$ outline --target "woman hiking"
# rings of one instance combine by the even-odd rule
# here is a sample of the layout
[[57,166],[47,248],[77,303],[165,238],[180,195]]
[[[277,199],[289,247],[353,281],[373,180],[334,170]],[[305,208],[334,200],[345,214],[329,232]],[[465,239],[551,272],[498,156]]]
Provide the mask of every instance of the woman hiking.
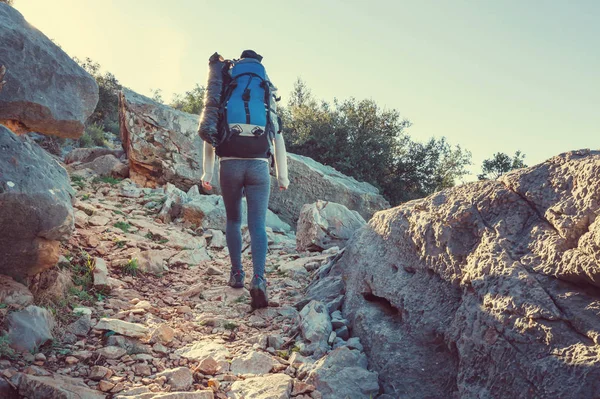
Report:
[[248,227],[251,239],[253,275],[250,285],[251,305],[253,309],[268,307],[267,284],[265,278],[265,266],[267,250],[266,216],[270,192],[269,160],[274,156],[277,179],[280,190],[287,190],[289,183],[287,169],[287,158],[285,144],[280,128],[280,122],[276,115],[275,88],[269,80],[261,63],[263,57],[251,50],[245,50],[229,72],[233,83],[229,84],[229,92],[226,97],[224,123],[227,130],[227,139],[215,148],[205,140],[204,148],[202,187],[210,192],[216,154],[220,161],[220,172],[219,181],[227,216],[226,237],[231,263],[229,286],[236,288],[244,288],[245,274],[242,265],[242,237],[241,233],[242,215],[242,196],[246,195],[247,205]]

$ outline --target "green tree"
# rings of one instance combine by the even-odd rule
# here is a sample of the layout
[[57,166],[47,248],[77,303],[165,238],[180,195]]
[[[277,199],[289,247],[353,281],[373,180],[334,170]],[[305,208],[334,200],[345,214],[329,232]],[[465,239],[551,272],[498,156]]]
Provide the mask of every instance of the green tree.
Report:
[[200,114],[203,108],[205,91],[205,87],[196,84],[193,89],[183,94],[175,94],[171,103],[170,106],[178,110],[189,113],[194,114]]
[[299,79],[295,84],[287,107],[279,109],[284,122],[284,130],[289,151],[308,156],[324,164],[332,166],[341,172],[360,180],[369,182],[379,188],[384,196],[393,204],[427,195],[444,188],[454,185],[455,181],[467,174],[466,166],[470,165],[471,154],[458,146],[453,147],[444,139],[432,139],[425,144],[414,142],[405,132],[411,123],[400,117],[399,111],[382,109],[372,100],[361,100],[351,99],[343,101],[334,100],[333,105],[323,101],[317,102],[304,82]]
[[100,73],[101,68],[99,64],[88,57],[84,61],[74,57],[74,60],[91,75],[95,78],[99,88],[99,100],[93,114],[88,118],[87,125],[95,124],[101,126],[107,130],[114,134],[119,134],[118,123],[119,112],[118,107],[118,93],[123,87],[111,72]]
[[482,164],[482,173],[477,176],[479,180],[495,179],[508,172],[515,169],[522,168],[527,166],[524,162],[525,155],[520,151],[516,151],[514,156],[512,158],[508,155],[501,152],[494,154],[492,158],[484,160]]
[[162,89],[151,89],[152,95],[151,99],[156,102],[162,104],[164,104],[164,100],[162,96]]

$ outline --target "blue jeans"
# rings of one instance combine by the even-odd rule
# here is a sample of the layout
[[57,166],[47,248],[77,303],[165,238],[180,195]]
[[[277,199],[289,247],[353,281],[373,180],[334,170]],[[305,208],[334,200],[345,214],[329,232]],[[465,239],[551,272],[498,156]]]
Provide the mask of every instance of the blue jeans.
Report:
[[232,272],[242,271],[242,237],[241,233],[242,215],[242,198],[244,191],[247,199],[247,208],[248,226],[251,239],[251,246],[254,275],[264,278],[264,274],[267,250],[266,216],[270,192],[270,179],[268,162],[257,160],[235,160],[220,161],[220,185],[227,215],[226,234],[226,239],[232,266]]

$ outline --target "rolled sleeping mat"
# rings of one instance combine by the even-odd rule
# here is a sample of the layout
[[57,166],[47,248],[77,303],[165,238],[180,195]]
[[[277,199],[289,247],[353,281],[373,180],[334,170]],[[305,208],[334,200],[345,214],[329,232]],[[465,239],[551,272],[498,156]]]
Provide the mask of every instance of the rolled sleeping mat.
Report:
[[218,131],[219,111],[223,89],[223,75],[222,73],[225,61],[221,55],[214,53],[209,60],[209,67],[207,83],[205,93],[203,110],[200,119],[198,132],[201,138],[214,146],[218,145]]

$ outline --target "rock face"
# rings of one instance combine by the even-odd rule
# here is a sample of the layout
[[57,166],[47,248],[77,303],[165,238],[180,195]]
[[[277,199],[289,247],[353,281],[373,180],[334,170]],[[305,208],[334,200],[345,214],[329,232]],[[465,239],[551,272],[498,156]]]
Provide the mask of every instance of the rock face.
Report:
[[358,212],[350,210],[343,205],[331,202],[323,201],[320,200],[312,204],[306,204],[302,207],[298,223],[296,237],[298,251],[321,251],[335,246],[344,247],[347,241],[357,229],[365,225],[367,223]]
[[578,151],[557,156],[540,165],[507,174],[499,180],[464,185],[378,213],[353,237],[340,261],[346,283],[346,302],[343,309],[355,335],[360,336],[372,368],[378,371],[385,392],[393,397],[412,398],[442,397],[479,398],[595,398],[600,389],[600,318],[598,314],[598,288],[600,284],[600,222],[596,217],[600,209],[600,152]]
[[290,184],[288,190],[280,192],[274,176],[271,185],[271,194],[269,208],[281,218],[288,223],[295,225],[299,217],[302,206],[321,200],[342,204],[348,208],[357,211],[364,219],[368,220],[377,211],[389,208],[389,203],[380,195],[375,187],[368,183],[358,181],[339,172],[333,168],[319,163],[307,157],[288,153],[288,165]]
[[66,171],[42,149],[26,137],[19,137],[0,125],[0,231],[4,232],[0,237],[0,274],[5,274],[19,280],[28,275],[33,275],[53,266],[58,262],[60,241],[69,237],[74,228],[74,219],[72,203],[73,192]]
[[28,23],[18,11],[4,3],[0,3],[0,65],[5,65],[6,73],[4,79],[6,83],[0,92],[0,122],[18,133],[26,133],[32,131],[64,137],[77,138],[83,133],[85,121],[93,112],[98,101],[98,87],[95,80],[54,43],[43,34]]
[[148,98],[124,88],[119,97],[121,139],[129,160],[130,176],[133,181],[142,186],[149,187],[155,187],[169,182],[182,189],[187,190],[199,182],[202,174],[202,141],[197,133],[198,120],[199,116],[185,113],[155,102]]

